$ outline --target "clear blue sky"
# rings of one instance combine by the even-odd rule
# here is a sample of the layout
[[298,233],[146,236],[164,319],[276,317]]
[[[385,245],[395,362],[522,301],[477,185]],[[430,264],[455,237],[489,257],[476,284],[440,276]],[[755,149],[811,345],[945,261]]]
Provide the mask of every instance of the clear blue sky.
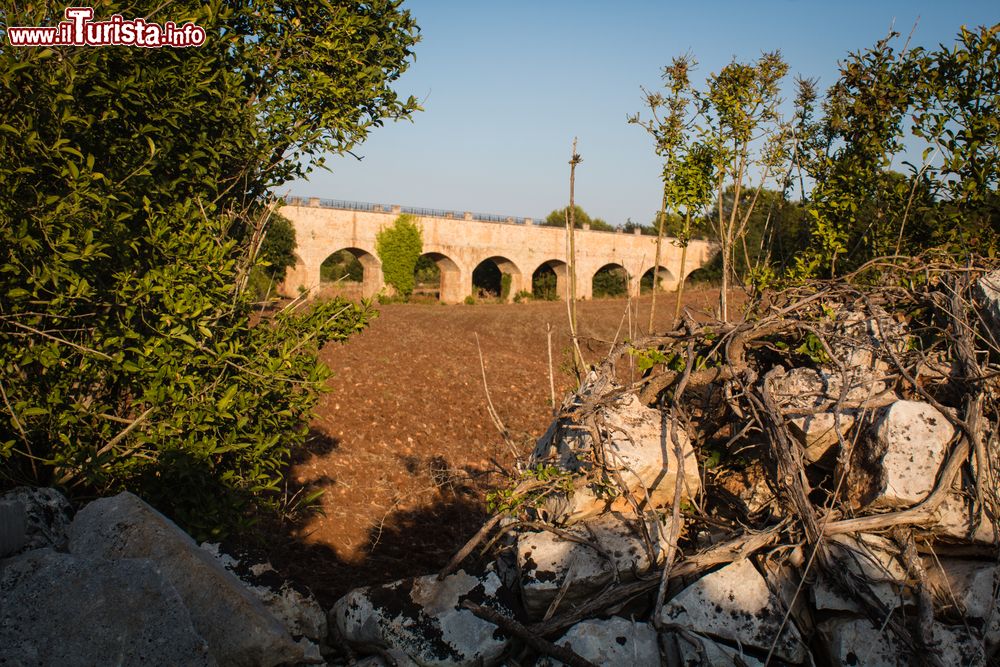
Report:
[[895,29],[907,36],[919,18],[911,44],[930,46],[953,42],[960,26],[992,25],[1000,21],[1000,5],[994,0],[881,0],[825,2],[811,0],[610,2],[549,0],[493,2],[476,0],[412,0],[406,3],[423,31],[414,62],[398,83],[397,90],[420,99],[425,110],[412,119],[376,129],[357,152],[365,158],[338,157],[328,160],[329,171],[315,171],[307,182],[294,182],[279,193],[533,217],[543,216],[568,202],[568,160],[574,135],[584,162],[577,168],[576,199],[589,213],[615,224],[652,221],[660,200],[659,165],[647,132],[626,122],[626,115],[642,110],[641,86],[659,87],[661,68],[675,56],[689,51],[700,62],[692,80],[701,88],[706,77],[733,59],[754,60],[763,51],[780,49],[790,66],[784,97],[791,97],[794,74],[819,78],[823,90],[835,80],[837,61],[849,53],[875,44],[895,22]]

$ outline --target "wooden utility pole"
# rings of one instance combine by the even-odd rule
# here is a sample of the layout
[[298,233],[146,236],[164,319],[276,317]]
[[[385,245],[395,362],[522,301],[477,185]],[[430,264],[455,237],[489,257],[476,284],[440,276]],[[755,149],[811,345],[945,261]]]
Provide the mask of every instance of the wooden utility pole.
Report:
[[574,199],[575,177],[575,168],[583,160],[577,152],[577,138],[573,137],[572,156],[570,161],[569,204],[566,215],[568,247],[568,274],[569,283],[567,293],[567,302],[571,337],[573,342],[575,363],[579,377],[584,368],[584,361],[579,348],[577,332],[576,289],[576,262],[574,233],[575,229],[575,203]]

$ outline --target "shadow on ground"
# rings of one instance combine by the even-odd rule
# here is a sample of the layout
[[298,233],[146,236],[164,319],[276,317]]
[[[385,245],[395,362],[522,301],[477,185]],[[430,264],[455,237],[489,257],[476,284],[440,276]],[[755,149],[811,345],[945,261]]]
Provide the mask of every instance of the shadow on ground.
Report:
[[[408,456],[400,459],[408,470],[431,475],[436,487],[416,509],[396,510],[386,513],[381,521],[369,527],[366,544],[356,559],[344,560],[330,547],[312,542],[300,531],[310,516],[286,520],[264,531],[266,539],[256,546],[240,545],[237,550],[252,553],[254,557],[267,559],[283,577],[311,591],[326,609],[349,590],[361,586],[385,583],[408,577],[437,573],[480,527],[487,517],[484,505],[485,489],[480,481],[486,477],[484,470],[455,470],[441,456],[421,457]],[[310,432],[305,450],[294,456],[297,461],[338,448],[338,441],[318,431]],[[337,480],[322,478],[303,485],[290,484],[286,494],[288,498],[302,498],[314,490],[334,486]]]

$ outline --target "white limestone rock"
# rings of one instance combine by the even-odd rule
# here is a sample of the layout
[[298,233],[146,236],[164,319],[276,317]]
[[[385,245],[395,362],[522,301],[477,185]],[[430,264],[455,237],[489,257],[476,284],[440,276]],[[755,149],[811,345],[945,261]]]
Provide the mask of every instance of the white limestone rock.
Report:
[[[841,617],[828,620],[818,626],[829,652],[829,663],[835,667],[894,667],[916,664],[913,656],[904,645],[897,642],[889,630],[881,631],[866,618],[845,618]],[[932,627],[932,650],[942,665],[970,667],[980,667],[986,665],[986,657],[981,642],[961,627],[935,623]]]
[[[619,617],[613,617],[606,620],[586,620],[571,627],[555,644],[568,648],[589,662],[602,667],[635,667],[648,665],[652,666],[661,664],[657,631],[649,623],[636,622]],[[538,663],[539,667],[561,667],[565,664],[558,660],[547,658]]]
[[870,378],[883,373],[890,367],[886,359],[891,359],[893,354],[899,359],[906,351],[908,340],[908,331],[905,325],[897,321],[882,309],[876,307],[872,317],[854,310],[843,308],[837,314],[837,320],[829,337],[829,343],[834,355],[846,368]]
[[991,645],[1000,644],[1000,608],[996,600],[1000,590],[1000,566],[993,562],[945,558],[940,559],[926,558],[924,562],[928,583],[940,607],[951,617],[959,619],[976,627]]
[[[898,556],[898,550],[890,540],[880,536],[867,534],[845,535],[828,537],[827,546],[833,559],[844,572],[864,580],[876,598],[889,610],[912,601],[912,592],[906,583],[907,573]],[[816,609],[823,611],[846,611],[861,613],[863,609],[856,600],[843,596],[835,585],[824,576],[819,576],[812,590]]]
[[977,281],[976,286],[977,297],[981,305],[981,311],[988,330],[988,341],[992,337],[993,342],[1000,343],[1000,269],[985,275]]
[[342,637],[350,643],[379,646],[404,653],[417,664],[426,667],[497,665],[509,640],[496,626],[479,618],[461,605],[466,600],[488,607],[508,617],[514,616],[505,600],[505,590],[494,571],[477,577],[460,570],[441,581],[434,575],[402,580],[387,585],[355,589],[336,602],[330,613],[330,622],[335,624]]
[[[825,369],[817,370],[812,368],[798,367],[781,374],[775,374],[772,388],[773,396],[785,416],[800,416],[832,411],[840,400],[844,381],[841,372]],[[850,372],[848,376],[848,389],[843,401],[840,405],[841,409],[873,408],[882,406],[897,400],[897,396],[887,388],[884,382],[865,373]]]
[[764,663],[740,650],[695,633],[685,633],[681,635],[676,635],[675,640],[680,660],[680,667],[763,667]]
[[815,584],[803,582],[803,572],[807,571],[808,565],[801,546],[788,550],[772,552],[759,560],[758,564],[770,590],[778,596],[784,609],[791,609],[790,617],[804,636],[810,636],[815,628],[814,609],[807,591]]
[[[570,607],[596,593],[613,580],[617,569],[619,581],[629,581],[651,569],[652,565],[637,519],[614,511],[570,527],[565,531],[581,540],[592,542],[611,557],[611,562],[592,547],[567,539],[548,531],[519,533],[516,551],[523,607],[530,616],[540,619],[565,583],[567,587],[561,603],[561,607]],[[669,519],[663,524],[651,516],[646,522],[656,561],[660,561],[669,530]]]
[[202,543],[201,548],[216,557],[225,568],[239,578],[247,587],[286,628],[293,637],[303,637],[320,645],[326,641],[328,630],[326,613],[314,597],[296,589],[288,582],[277,579],[275,569],[268,563],[247,564],[221,551],[220,545],[213,543]]
[[282,625],[240,581],[171,521],[137,497],[127,492],[113,497],[96,500],[79,511],[69,529],[69,549],[72,554],[86,558],[111,560],[137,558],[150,560],[179,593],[189,613],[195,629],[208,643],[211,654],[220,666],[273,665],[304,662],[307,658],[305,647],[297,644]]
[[[788,422],[791,432],[804,447],[803,457],[807,463],[816,463],[828,457],[831,452],[839,448],[840,441],[837,430],[836,415],[831,412],[822,412],[791,418]],[[840,435],[845,441],[849,441],[848,433],[855,422],[855,416],[843,411],[840,415]]]
[[954,542],[969,542],[979,544],[994,544],[995,536],[1000,530],[1000,526],[996,526],[984,511],[973,529],[973,504],[971,499],[957,493],[949,493],[936,510],[936,523],[928,529],[936,538]]
[[940,468],[954,433],[954,428],[945,416],[929,404],[913,401],[896,401],[884,411],[867,437],[855,447],[847,480],[848,498],[856,507],[899,508],[911,506],[925,499],[933,489]]
[[[779,600],[769,589],[764,579],[749,560],[742,559],[704,576],[686,588],[664,606],[660,621],[728,641],[767,650],[771,645],[782,623],[784,611]],[[791,662],[802,662],[806,656],[806,649],[799,631],[792,622],[787,622],[775,645],[775,655]]]
[[[625,484],[643,509],[670,507],[673,503],[678,469],[682,470],[680,477],[682,501],[694,497],[700,489],[701,482],[697,459],[688,434],[679,426],[674,430],[672,420],[659,410],[644,406],[635,394],[625,394],[610,406],[601,408],[598,422],[604,424],[609,442],[604,451],[610,464],[618,468]],[[622,495],[608,498],[581,484],[572,493],[554,497],[545,507],[549,519],[556,523],[570,524],[600,514],[609,509],[620,510],[630,509],[630,505]],[[554,461],[563,469],[576,471],[581,468],[592,446],[590,433],[578,426],[563,424],[561,438],[555,439],[552,430],[540,440],[532,457],[531,465]],[[673,435],[675,431],[682,455],[678,461]]]

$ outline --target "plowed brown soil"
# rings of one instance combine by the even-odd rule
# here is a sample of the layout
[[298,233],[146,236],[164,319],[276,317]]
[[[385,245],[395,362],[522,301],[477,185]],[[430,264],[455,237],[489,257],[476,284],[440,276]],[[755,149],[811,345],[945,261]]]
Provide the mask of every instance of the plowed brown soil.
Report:
[[[369,328],[344,344],[323,349],[322,358],[336,374],[319,406],[306,451],[298,454],[289,482],[297,488],[326,490],[319,502],[321,512],[276,538],[274,559],[282,573],[310,586],[325,605],[353,587],[436,571],[479,528],[485,515],[485,493],[508,482],[502,470],[526,455],[551,419],[547,327],[551,328],[552,367],[557,403],[573,385],[566,307],[563,302],[536,302],[520,304],[441,305],[417,304],[384,305]],[[588,361],[599,361],[608,351],[612,341],[646,328],[651,300],[644,296],[638,303],[638,317],[626,314],[626,300],[594,300],[577,305],[583,352]],[[685,306],[703,317],[717,304],[717,290],[691,290],[685,297]],[[479,349],[491,399],[515,446],[506,445],[489,415]],[[656,329],[665,330],[672,324],[673,294],[658,297]]]

